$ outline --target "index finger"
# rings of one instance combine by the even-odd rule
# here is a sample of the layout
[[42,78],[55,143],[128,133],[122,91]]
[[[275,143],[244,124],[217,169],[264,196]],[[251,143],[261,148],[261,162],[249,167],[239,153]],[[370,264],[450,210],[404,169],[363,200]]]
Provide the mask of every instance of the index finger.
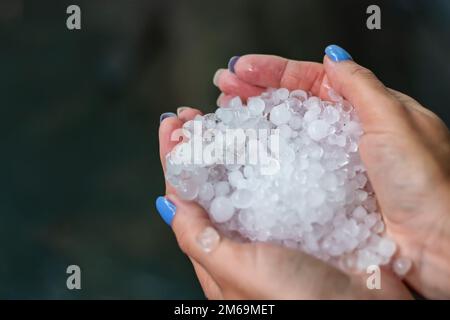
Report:
[[[160,123],[159,132],[160,159],[162,166],[164,175],[166,171],[166,157],[169,152],[180,142],[182,133],[181,129],[184,122],[194,119],[196,115],[202,115],[201,111],[197,109],[188,107],[183,107],[183,110],[177,111],[178,115],[177,117],[173,116],[165,119]],[[166,182],[166,193],[175,193],[175,189],[170,184]]]
[[326,80],[324,67],[321,63],[304,61],[291,60],[273,55],[248,54],[240,57],[231,67],[238,78],[254,86],[280,88],[286,88],[290,90],[300,89],[313,92],[311,93],[318,96],[324,96],[326,92],[323,87],[324,81]]

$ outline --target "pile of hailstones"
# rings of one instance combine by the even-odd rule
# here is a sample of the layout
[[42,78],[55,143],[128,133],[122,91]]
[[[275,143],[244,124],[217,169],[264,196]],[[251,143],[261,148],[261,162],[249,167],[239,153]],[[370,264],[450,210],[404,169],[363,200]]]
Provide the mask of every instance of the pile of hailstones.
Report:
[[[239,97],[233,98],[225,107],[217,109],[215,113],[199,116],[183,125],[183,135],[188,138],[174,148],[166,158],[167,167],[166,178],[175,188],[180,197],[197,202],[205,208],[212,220],[221,231],[252,241],[266,241],[301,250],[344,270],[351,271],[365,271],[369,265],[387,265],[396,251],[396,243],[384,235],[385,226],[377,207],[377,203],[358,153],[358,141],[363,132],[357,117],[348,101],[330,93],[334,102],[324,101],[301,90],[289,91],[283,88],[270,90],[257,97],[250,98],[244,106]],[[194,143],[203,147],[216,142],[217,133],[226,134],[231,129],[254,129],[257,133],[261,128],[275,134],[278,140],[277,155],[271,153],[270,144],[257,141],[257,146],[266,148],[268,156],[264,161],[248,162],[226,161],[218,156],[202,161],[193,161],[192,156],[186,162],[186,155],[189,148],[193,155]],[[246,138],[239,147],[237,140],[232,143],[232,149],[224,142],[224,154],[237,157],[244,150],[248,150],[251,138]],[[401,276],[406,275],[412,263],[407,258],[398,258],[392,265],[394,271]],[[195,131],[195,122],[199,130]]]

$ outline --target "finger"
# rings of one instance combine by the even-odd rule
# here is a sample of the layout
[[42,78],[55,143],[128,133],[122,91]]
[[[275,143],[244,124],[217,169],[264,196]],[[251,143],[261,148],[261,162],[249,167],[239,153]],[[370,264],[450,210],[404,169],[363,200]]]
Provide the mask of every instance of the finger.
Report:
[[224,69],[219,69],[215,74],[213,80],[214,85],[218,87],[222,92],[228,95],[241,97],[241,99],[245,100],[250,97],[258,96],[267,89],[262,87],[252,85],[240,79],[234,74],[228,70]]
[[218,107],[226,107],[231,99],[233,98],[233,96],[225,94],[226,93],[221,93],[218,98],[216,102],[216,103]]
[[[390,131],[405,132],[405,130],[412,130],[409,123],[410,115],[400,101],[396,99],[371,71],[355,63],[348,54],[342,48],[335,46],[329,46],[326,50],[327,54],[324,58],[324,66],[327,77],[333,89],[343,96],[352,103],[361,120],[363,128],[367,132],[383,132]],[[341,58],[336,58],[336,55],[342,54]],[[339,59],[336,61],[331,59]]]
[[[159,130],[160,156],[161,163],[163,168],[163,172],[165,173],[166,161],[166,157],[169,152],[173,149],[173,147],[179,143],[181,139],[182,133],[181,129],[184,122],[191,120],[197,115],[202,113],[198,110],[193,108],[187,107],[181,107],[177,109],[178,118],[173,116],[165,119],[161,122]],[[175,192],[174,188],[170,184],[166,183],[166,194]]]
[[325,74],[322,64],[314,62],[297,61],[271,55],[261,55],[251,54],[240,57],[234,64],[234,72],[239,79],[253,86],[278,88],[281,87],[291,90],[300,89],[312,92],[314,95],[323,97],[324,92],[322,84]]
[[213,278],[209,274],[201,265],[192,258],[190,258],[191,262],[193,266],[203,291],[206,297],[211,300],[216,300],[223,299],[223,295],[220,288]]
[[174,193],[166,196],[176,206],[176,212],[171,224],[179,245],[182,251],[197,262],[220,284],[220,279],[232,277],[237,261],[242,261],[241,257],[238,256],[241,251],[238,244],[219,233],[213,225],[204,209],[196,203],[181,200]]
[[165,157],[173,148],[176,145],[181,141],[172,133],[176,130],[181,128],[184,122],[191,120],[197,115],[203,114],[198,109],[187,107],[179,107],[177,111],[178,116],[171,116],[163,119],[160,124],[159,131],[160,155],[161,161],[163,165],[163,168],[165,168]]
[[[219,286],[224,297],[234,297],[266,299],[270,298],[287,299],[299,298],[314,299],[348,299],[360,297],[365,294],[367,298],[378,297],[390,298],[391,294],[396,298],[405,297],[403,292],[398,289],[401,294],[387,293],[386,296],[372,295],[372,291],[363,288],[360,281],[355,282],[346,274],[309,255],[277,246],[266,244],[238,244],[219,234],[213,227],[204,210],[198,205],[192,202],[183,201],[172,195],[166,196],[175,208],[175,215],[170,223],[175,233],[180,248],[192,259],[196,261]],[[159,208],[160,213],[165,210]]]
[[[164,172],[165,170],[165,157],[170,150],[178,143],[170,139],[171,134],[177,129],[181,128],[182,123],[193,119],[197,115],[202,113],[199,110],[187,107],[181,107],[177,109],[178,118],[173,117],[165,119],[161,123],[159,132],[160,140],[160,154]],[[219,286],[202,266],[192,258],[190,258],[202,288],[205,294],[208,299],[222,299],[223,297]],[[166,183],[166,194],[175,192],[175,189],[170,184]]]
[[[164,173],[165,173],[166,161],[166,156],[173,148],[179,141],[174,134],[174,132],[182,127],[183,122],[175,116],[173,116],[164,119],[160,124],[159,131],[159,145],[160,159]],[[166,182],[166,191],[170,193],[174,191]]]
[[198,115],[202,115],[202,112],[199,110],[194,108],[188,107],[181,107],[177,109],[177,114],[179,119],[183,122],[185,122],[193,119]]

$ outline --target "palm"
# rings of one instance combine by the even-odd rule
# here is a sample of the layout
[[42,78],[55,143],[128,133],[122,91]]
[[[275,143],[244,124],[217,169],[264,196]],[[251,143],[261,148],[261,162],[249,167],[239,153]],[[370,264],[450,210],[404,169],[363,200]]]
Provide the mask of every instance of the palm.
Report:
[[[439,207],[447,197],[445,189],[440,187],[447,182],[444,172],[449,172],[449,163],[450,153],[448,149],[449,141],[448,131],[442,121],[411,99],[398,93],[394,93],[405,104],[408,114],[411,118],[410,124],[415,134],[405,136],[394,128],[385,127],[376,132],[367,132],[363,137],[360,143],[360,155],[367,167],[369,178],[376,192],[378,200],[387,228],[387,233],[399,243],[400,254],[412,258],[415,265],[408,276],[409,282],[419,287],[424,283],[433,283],[435,271],[424,262],[426,253],[429,248],[436,248],[444,227],[449,225],[449,218]],[[416,143],[422,139],[434,142],[428,145]]]
[[[388,109],[393,101],[377,101],[379,107],[370,112],[362,107],[368,101],[353,100],[362,121],[365,133],[360,142],[360,155],[367,168],[369,178],[377,196],[387,227],[387,231],[399,245],[401,254],[413,259],[416,266],[408,276],[408,282],[419,288],[425,283],[432,283],[433,270],[426,270],[423,261],[425,248],[438,240],[431,235],[440,234],[439,227],[450,224],[438,206],[446,197],[444,188],[440,188],[441,184],[446,184],[450,163],[449,137],[448,130],[437,117],[410,98],[395,91],[391,91],[399,108]],[[369,297],[366,290],[360,290],[365,284],[364,275],[349,277],[313,258],[284,248],[263,244],[239,244],[233,251],[232,257],[217,257],[216,267],[206,269],[191,257],[195,269],[207,297],[218,298],[296,298],[301,297],[318,298],[324,292],[333,292],[338,288],[351,289],[364,297]],[[244,99],[258,94],[270,87],[284,87],[290,90],[299,89],[307,90],[324,99],[328,98],[329,83],[324,65],[318,63],[293,61],[278,57],[261,55],[249,55],[240,58],[235,68],[236,74],[223,69],[215,76],[215,84],[223,91],[218,100],[219,106],[232,96],[239,96]],[[171,132],[200,112],[194,109],[188,109],[178,118],[164,121],[160,128],[160,151],[163,164],[165,156],[177,143],[169,140]],[[379,298],[404,298],[409,296],[403,283],[386,271]],[[346,290],[332,297],[348,298],[356,297]],[[228,276],[215,277],[216,269],[226,270]],[[173,189],[167,184],[166,194],[174,193]],[[343,88],[357,93],[360,88]],[[435,190],[435,194],[429,194],[431,189]],[[423,141],[434,141],[430,145]],[[283,295],[273,296],[281,291]]]

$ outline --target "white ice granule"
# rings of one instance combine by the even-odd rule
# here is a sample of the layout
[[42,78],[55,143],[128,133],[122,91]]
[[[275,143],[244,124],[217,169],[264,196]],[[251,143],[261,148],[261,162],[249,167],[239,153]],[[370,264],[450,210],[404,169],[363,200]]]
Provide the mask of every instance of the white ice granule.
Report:
[[[167,157],[166,179],[173,185],[182,198],[196,201],[207,210],[212,220],[223,232],[252,241],[265,241],[279,244],[304,251],[346,271],[363,271],[370,265],[384,265],[389,263],[396,250],[396,243],[384,235],[384,224],[358,152],[358,141],[363,132],[359,121],[351,105],[340,97],[336,97],[335,102],[324,101],[301,90],[271,89],[257,97],[249,98],[246,106],[238,96],[230,100],[228,106],[217,109],[215,113],[197,117],[183,125],[184,141],[176,146]],[[404,275],[412,265],[408,259],[396,259],[393,268],[400,275]]]
[[393,266],[393,270],[398,276],[403,277],[406,275],[411,268],[412,264],[411,260],[401,257],[396,259],[395,259],[392,264]]

